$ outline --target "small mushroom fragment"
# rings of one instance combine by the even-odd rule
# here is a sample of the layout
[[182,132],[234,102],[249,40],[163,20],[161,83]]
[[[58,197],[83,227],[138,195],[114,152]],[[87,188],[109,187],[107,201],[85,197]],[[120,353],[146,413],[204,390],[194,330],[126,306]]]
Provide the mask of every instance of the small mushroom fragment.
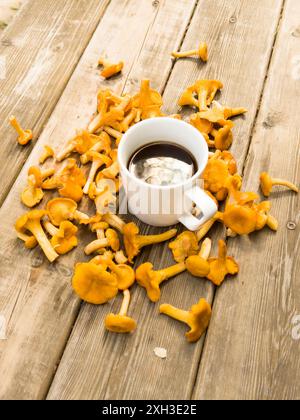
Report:
[[44,151],[41,156],[40,155],[39,162],[40,164],[44,164],[48,159],[53,158],[55,154],[53,149],[50,146],[46,145],[44,147]]
[[69,198],[77,202],[81,201],[83,194],[83,187],[86,183],[86,178],[83,172],[77,165],[75,159],[68,159],[68,163],[59,175],[57,179],[59,186],[59,194],[63,197]]
[[186,262],[186,267],[187,269],[193,276],[198,277],[205,277],[209,274],[210,268],[208,261],[207,261],[209,257],[211,250],[212,243],[210,239],[206,238],[203,242],[200,251],[198,255],[191,256],[187,258]]
[[69,221],[63,221],[60,226],[57,232],[50,241],[52,246],[59,255],[63,255],[69,252],[78,245],[78,240],[76,236],[78,229],[76,226]]
[[273,186],[283,186],[297,193],[299,192],[299,188],[297,186],[290,182],[282,179],[275,178],[271,178],[271,177],[268,173],[264,172],[263,172],[260,177],[260,185],[263,193],[265,197],[269,197],[272,191]]
[[190,327],[190,331],[186,332],[186,337],[189,342],[194,342],[198,341],[207,329],[209,325],[211,318],[212,310],[211,312],[211,307],[205,299],[201,299],[197,304],[192,306],[189,311],[185,311],[174,307],[168,304],[164,304],[160,306],[160,313],[164,314],[181,322],[186,323]]
[[196,255],[199,249],[197,237],[195,233],[189,231],[185,231],[178,236],[174,241],[169,244],[169,247],[172,251],[175,262],[183,262],[187,257],[192,255]]
[[198,56],[203,62],[207,62],[208,60],[208,47],[206,43],[205,42],[201,42],[203,43],[200,43],[199,48],[194,50],[190,50],[182,52],[172,52],[172,56],[175,58],[184,58],[194,56]]
[[236,261],[231,257],[227,257],[227,248],[226,244],[223,240],[219,240],[219,253],[217,258],[209,258],[208,262],[209,264],[209,273],[206,277],[213,282],[216,286],[220,286],[223,282],[228,274],[232,275],[236,275],[239,271],[239,267]]
[[28,213],[20,217],[17,221],[15,226],[16,230],[19,234],[27,234],[28,230],[36,239],[36,240],[49,260],[51,262],[55,261],[59,255],[55,251],[47,237],[41,225],[41,219],[48,213],[43,210],[33,210]]
[[107,330],[116,333],[130,333],[135,330],[137,326],[136,321],[132,318],[127,316],[130,300],[130,294],[129,290],[125,290],[123,293],[124,296],[122,305],[119,314],[116,315],[112,313],[108,314],[105,319],[105,326]]
[[88,245],[87,245],[85,249],[85,253],[86,255],[90,255],[95,252],[103,248],[110,247],[114,251],[118,251],[120,247],[120,243],[118,235],[113,229],[108,229],[105,233],[106,237],[103,239],[98,239],[92,242]]
[[72,286],[76,294],[84,301],[96,305],[103,304],[114,298],[118,292],[118,286],[116,277],[106,271],[101,265],[97,265],[92,262],[87,263],[78,263],[75,267],[75,272],[72,281]]
[[74,200],[66,198],[55,198],[49,201],[47,205],[47,209],[48,215],[52,223],[56,226],[60,226],[61,222],[74,219],[80,222],[83,220],[90,220],[89,216],[77,210],[77,204]]
[[86,130],[82,130],[77,133],[75,137],[68,141],[67,145],[61,150],[57,153],[56,160],[60,162],[67,158],[70,154],[75,152],[82,155],[89,151],[93,146],[102,139],[98,136],[93,134]]
[[169,240],[173,238],[177,233],[177,229],[172,229],[168,231],[158,235],[139,235],[139,229],[135,223],[132,222],[127,224],[123,227],[124,241],[126,253],[128,257],[130,263],[132,263],[135,256],[139,254],[141,248],[146,246],[155,244]]
[[9,119],[9,121],[12,127],[15,129],[19,136],[18,139],[18,143],[23,146],[27,145],[33,138],[33,134],[31,130],[23,130],[16,118],[15,116],[11,116]]
[[138,267],[136,271],[136,279],[139,285],[145,288],[147,292],[148,297],[152,302],[156,302],[160,299],[161,293],[160,288],[160,284],[165,281],[185,271],[186,267],[184,262],[179,263],[170,267],[157,271],[153,271],[153,265],[149,262],[147,262]]
[[101,57],[98,62],[99,66],[103,66],[103,69],[101,73],[101,76],[107,79],[121,72],[124,66],[124,62],[122,61],[118,62],[120,63],[114,64],[112,63],[105,58],[103,57]]

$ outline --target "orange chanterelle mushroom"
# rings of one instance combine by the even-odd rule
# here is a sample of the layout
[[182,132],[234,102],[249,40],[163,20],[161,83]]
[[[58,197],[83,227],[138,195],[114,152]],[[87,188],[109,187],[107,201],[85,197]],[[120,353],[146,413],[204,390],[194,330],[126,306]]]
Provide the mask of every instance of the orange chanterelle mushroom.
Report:
[[127,256],[130,262],[133,262],[134,257],[138,255],[140,251],[140,249],[146,246],[163,242],[173,238],[176,235],[177,231],[176,229],[172,229],[168,231],[158,235],[149,235],[147,236],[143,235],[139,235],[139,228],[135,225],[136,224],[132,222],[127,224],[123,227],[124,241]]
[[297,186],[290,182],[286,180],[275,178],[271,178],[271,176],[267,173],[265,172],[261,174],[260,179],[260,183],[262,191],[265,197],[269,197],[272,191],[273,186],[283,186],[297,193],[299,192],[299,188]]
[[102,73],[101,71],[101,76],[107,79],[121,72],[124,66],[124,62],[123,61],[119,61],[121,62],[115,64],[110,62],[110,61],[103,57],[101,57],[98,62],[99,66],[102,66],[103,68]]
[[9,120],[11,125],[17,132],[19,136],[18,139],[18,143],[23,146],[27,145],[33,138],[33,134],[31,130],[23,130],[21,126],[17,120],[15,116],[11,116]]
[[119,313],[115,314],[111,313],[106,316],[105,321],[105,326],[107,330],[116,333],[130,333],[136,329],[137,325],[135,320],[127,315],[129,305],[130,301],[130,294],[129,290],[125,290],[123,293],[124,296],[122,305]]
[[97,265],[92,262],[87,263],[80,263],[76,265],[74,275],[72,282],[73,289],[80,298],[85,301],[92,304],[103,304],[114,298],[118,292],[118,285],[116,277],[105,270],[101,265]]
[[175,262],[182,262],[189,256],[197,254],[199,247],[197,237],[195,233],[189,231],[185,231],[177,237],[174,241],[169,244],[169,247],[172,251]]
[[186,262],[185,262],[187,270],[194,276],[197,277],[205,277],[209,274],[210,270],[210,266],[207,260],[208,260],[210,253],[212,244],[210,239],[206,238],[203,242],[201,249],[198,255],[194,255],[187,258]]
[[199,49],[195,49],[181,52],[172,52],[172,56],[175,58],[185,58],[187,57],[198,56],[203,62],[207,62],[208,60],[208,47],[206,43],[205,42],[201,42],[198,48]]
[[217,258],[209,258],[208,262],[209,264],[209,273],[206,277],[213,282],[216,286],[220,286],[223,282],[225,278],[228,274],[232,275],[236,275],[239,271],[239,267],[236,261],[231,257],[227,257],[227,248],[226,244],[223,240],[219,240],[219,253]]
[[186,267],[184,262],[179,263],[170,267],[157,271],[153,271],[153,265],[149,262],[147,262],[138,267],[136,271],[136,279],[139,285],[145,288],[147,292],[149,299],[153,302],[157,302],[160,298],[161,293],[160,290],[160,284],[165,281],[185,271]]
[[186,324],[190,327],[190,331],[186,332],[186,337],[189,342],[195,342],[199,340],[204,333],[208,327],[210,322],[212,312],[211,307],[205,299],[201,299],[196,305],[193,305],[189,311],[185,311],[174,307],[168,304],[164,304],[160,306],[160,313],[168,316]]

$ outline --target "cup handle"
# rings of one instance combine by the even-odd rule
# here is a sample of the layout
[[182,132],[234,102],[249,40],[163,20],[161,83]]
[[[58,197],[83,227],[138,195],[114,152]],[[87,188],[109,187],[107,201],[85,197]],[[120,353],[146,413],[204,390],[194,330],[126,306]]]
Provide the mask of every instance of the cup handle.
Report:
[[179,220],[187,229],[191,231],[195,231],[199,229],[202,225],[213,217],[217,213],[218,209],[215,203],[199,186],[196,186],[186,192],[185,194],[189,199],[193,201],[202,212],[202,216],[200,219],[194,216],[190,213],[186,213],[179,218]]

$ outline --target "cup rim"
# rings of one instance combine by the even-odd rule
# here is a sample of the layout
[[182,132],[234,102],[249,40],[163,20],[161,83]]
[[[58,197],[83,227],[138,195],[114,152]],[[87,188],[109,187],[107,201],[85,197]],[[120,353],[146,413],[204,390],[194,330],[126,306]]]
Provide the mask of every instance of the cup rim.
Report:
[[[207,164],[209,156],[209,151],[207,143],[202,134],[194,127],[186,122],[182,120],[177,119],[168,117],[158,117],[154,118],[150,118],[142,121],[129,128],[123,135],[118,147],[118,161],[122,172],[126,174],[126,176],[130,178],[138,184],[144,187],[146,186],[153,190],[167,190],[179,188],[182,188],[192,183],[201,176]],[[127,165],[122,159],[122,151],[126,145],[126,142],[129,135],[142,125],[147,126],[154,123],[160,123],[160,121],[167,121],[172,124],[180,126],[184,128],[188,128],[189,130],[194,131],[194,134],[199,137],[199,140],[204,148],[204,152],[203,163],[199,166],[197,171],[191,178],[184,182],[177,184],[173,185],[161,186],[157,185],[149,184],[137,178],[128,170]]]

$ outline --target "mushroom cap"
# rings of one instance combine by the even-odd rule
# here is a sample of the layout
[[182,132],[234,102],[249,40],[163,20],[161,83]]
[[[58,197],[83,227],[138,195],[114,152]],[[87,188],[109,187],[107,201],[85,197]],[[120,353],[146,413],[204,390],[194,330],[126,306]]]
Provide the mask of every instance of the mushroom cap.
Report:
[[[230,175],[227,163],[220,159],[210,159],[204,171],[202,176],[204,180],[204,185],[205,189],[209,191],[214,194],[215,194],[222,190],[226,187],[226,182]],[[227,193],[224,197],[226,198]]]
[[77,184],[72,182],[73,181],[69,181],[65,183],[63,187],[59,189],[59,194],[63,197],[71,199],[76,202],[80,202],[83,197],[83,190],[81,186]]
[[195,114],[193,114],[190,118],[190,124],[194,126],[196,128],[203,134],[207,134],[208,135],[212,132],[213,128],[213,123],[211,122],[207,119],[201,118],[199,113]]
[[199,46],[198,52],[199,56],[200,57],[202,61],[207,62],[208,60],[208,47],[206,43],[204,42],[202,42]]
[[186,267],[187,269],[193,276],[198,277],[205,277],[209,274],[210,268],[208,261],[198,255],[194,255],[187,258],[186,263]]
[[75,159],[68,159],[68,163],[62,171],[59,177],[61,182],[64,184],[69,182],[73,184],[75,184],[81,187],[83,187],[86,183],[86,179],[85,175],[82,170],[78,167]]
[[110,246],[113,250],[114,251],[118,251],[120,248],[120,242],[119,237],[117,233],[114,229],[107,229],[105,233],[106,237],[109,241],[110,242]]
[[105,325],[106,329],[112,332],[119,333],[129,333],[135,330],[137,326],[136,321],[130,317],[121,315],[116,315],[112,313],[111,313],[106,316],[105,321]]
[[159,272],[153,271],[153,265],[149,262],[147,262],[138,267],[136,271],[136,279],[139,285],[143,287],[147,290],[147,294],[149,298],[152,302],[157,302],[160,298],[161,293],[159,286],[162,278]]
[[169,244],[169,247],[172,251],[174,259],[178,263],[182,262],[189,256],[197,254],[199,247],[197,237],[195,233],[189,231],[185,231],[178,236],[174,241]]
[[21,197],[22,203],[26,206],[30,208],[32,208],[36,206],[36,205],[40,203],[44,196],[44,191],[40,188],[36,188],[32,186],[29,186],[22,192]]
[[33,176],[35,179],[35,186],[37,187],[41,187],[43,182],[43,179],[41,171],[39,167],[33,166],[29,168],[28,172],[28,176]]
[[217,258],[210,258],[208,261],[210,268],[209,275],[208,273],[207,278],[213,282],[216,286],[220,286],[223,282],[225,278],[228,274],[234,275],[238,273],[239,271],[239,267],[235,260],[231,257],[226,257],[226,261],[223,261]]
[[82,300],[92,304],[104,304],[116,296],[118,292],[118,284],[116,278],[101,267],[102,266],[91,263],[78,263],[75,268],[75,272],[72,281],[72,285],[75,292]]
[[264,172],[260,175],[260,183],[263,194],[265,197],[269,197],[272,189],[273,184],[272,183],[272,179],[269,175],[268,173]]
[[77,205],[75,201],[71,199],[67,198],[53,198],[55,199],[49,201],[47,205],[47,209],[49,217],[52,223],[56,226],[60,226],[60,223],[69,219],[73,219],[75,211],[77,210]]
[[124,239],[124,243],[126,251],[127,256],[130,262],[132,262],[133,258],[139,253],[139,247],[137,239],[137,235],[139,234],[139,229],[135,223],[131,222],[127,224],[126,224],[123,229]]
[[[118,264],[120,265],[116,265],[114,269],[112,269],[112,270],[116,277],[118,282],[118,286],[119,290],[123,290],[123,291],[128,289],[134,284],[135,280],[135,272],[132,267],[126,264]],[[111,267],[110,263],[109,265],[108,263],[109,267]]]
[[189,312],[191,316],[190,315],[190,320],[189,325],[191,329],[190,331],[186,333],[186,337],[189,342],[197,342],[206,330],[210,322],[212,313],[211,307],[208,302],[204,299],[200,299],[200,300],[197,304],[192,306]]
[[192,106],[196,107],[198,106],[198,102],[194,95],[194,86],[187,88],[182,94],[178,102],[178,105],[183,107],[184,106]]
[[226,226],[231,229],[236,233],[240,235],[246,235],[251,233],[256,230],[257,216],[255,211],[249,207],[245,207],[240,205],[233,205],[227,206],[227,207],[223,215],[223,221]]
[[231,127],[230,125],[225,125],[225,126],[219,129],[217,134],[215,137],[215,148],[221,150],[221,151],[228,150],[232,144],[233,140],[233,136],[232,132]]
[[47,213],[46,211],[42,210],[33,210],[20,217],[17,221],[15,225],[16,231],[21,233],[25,233],[27,231],[27,227],[26,226],[28,222],[38,220],[36,221],[40,221],[42,217],[44,217]]
[[77,227],[69,221],[63,221],[60,225],[59,232],[53,236],[50,242],[53,247],[57,253],[61,255],[65,254],[69,252],[78,245],[78,241],[76,235],[78,231]]

